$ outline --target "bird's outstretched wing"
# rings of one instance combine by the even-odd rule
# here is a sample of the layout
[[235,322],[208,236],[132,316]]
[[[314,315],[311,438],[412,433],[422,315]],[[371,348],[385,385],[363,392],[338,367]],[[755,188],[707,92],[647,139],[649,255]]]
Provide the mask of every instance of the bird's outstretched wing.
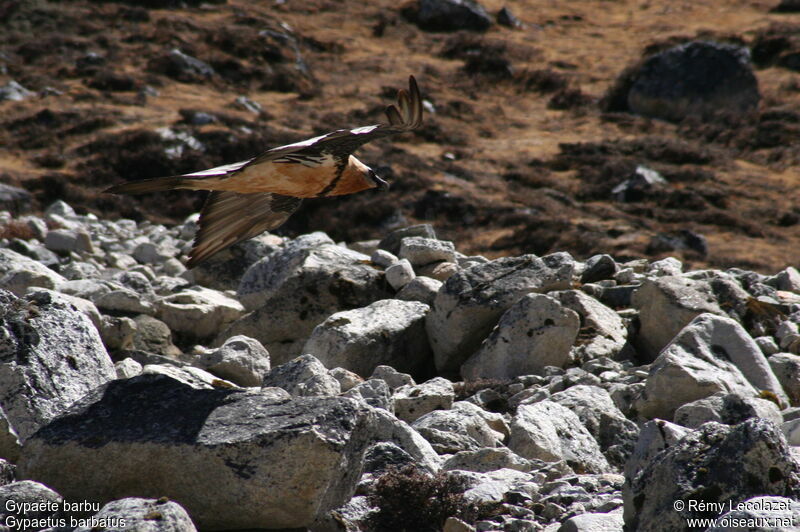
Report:
[[362,145],[376,139],[416,129],[422,124],[422,99],[415,78],[409,75],[409,90],[399,89],[396,104],[387,106],[385,112],[389,123],[365,126],[353,129],[340,129],[324,135],[269,150],[249,161],[241,169],[267,161],[303,163],[307,159],[312,161],[327,153],[344,159]]
[[283,224],[288,217],[299,207],[301,199],[292,197],[269,193],[243,194],[226,191],[218,191],[209,193],[201,213],[199,223],[200,227],[195,237],[193,248],[189,254],[188,267],[193,267],[217,252],[240,241],[246,240]]

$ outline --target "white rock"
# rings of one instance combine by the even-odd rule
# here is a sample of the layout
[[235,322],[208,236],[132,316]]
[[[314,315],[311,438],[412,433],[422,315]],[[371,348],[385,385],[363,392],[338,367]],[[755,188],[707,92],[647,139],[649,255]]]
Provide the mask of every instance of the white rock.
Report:
[[134,377],[142,373],[143,366],[132,358],[128,357],[114,364],[116,375],[118,379],[125,379]]
[[282,388],[294,396],[327,396],[338,395],[341,391],[339,383],[328,371],[322,363],[312,355],[305,354],[279,366],[273,367],[263,380],[262,387],[277,387]]
[[387,282],[396,290],[400,290],[410,283],[416,276],[410,262],[406,259],[402,259],[388,267],[385,272]]
[[176,294],[160,298],[156,301],[157,317],[166,323],[172,331],[182,333],[198,339],[209,338],[215,336],[231,323],[244,314],[244,308],[239,301],[220,292],[202,287],[193,287],[193,289],[182,291]]
[[182,366],[180,367],[169,364],[147,364],[142,367],[141,375],[159,375],[169,377],[185,385],[191,386],[196,389],[212,389],[216,388],[233,389],[237,388],[235,384],[220,379],[214,375],[199,368],[190,366]]
[[6,248],[0,248],[0,287],[11,291],[16,295],[23,296],[29,287],[33,286],[54,289],[67,280],[49,268],[34,260]]
[[794,446],[800,446],[800,419],[793,419],[780,424],[782,428],[783,432],[786,437],[788,444]]
[[220,348],[204,353],[198,362],[198,366],[222,379],[228,380],[241,386],[261,386],[264,376],[271,370],[269,353],[257,340],[244,336],[235,336],[228,339]]
[[549,462],[564,460],[577,472],[600,473],[611,472],[612,469],[603,455],[597,442],[582,424],[575,413],[563,406],[548,400],[532,404],[524,404],[519,406],[511,424],[511,436],[508,446],[511,450],[526,458],[543,460]]
[[394,401],[391,395],[391,391],[386,383],[380,379],[370,379],[358,384],[347,391],[341,394],[341,396],[355,399],[370,407],[383,409],[390,413],[394,414]]
[[375,302],[367,307],[335,313],[316,327],[303,348],[303,352],[312,354],[328,367],[342,367],[365,377],[371,375],[378,365],[388,365],[400,371],[417,374],[426,369],[430,362],[431,354],[425,329],[425,319],[430,307],[421,303],[388,299]]
[[643,425],[631,456],[625,466],[625,476],[628,483],[635,478],[644,467],[652,461],[655,456],[663,450],[673,446],[689,433],[692,433],[690,429],[659,419],[654,419]]
[[510,258],[503,258],[484,264],[474,266],[449,278],[438,293],[426,323],[429,338],[434,351],[437,370],[445,376],[456,374],[463,363],[479,346],[492,330],[502,314],[527,293],[548,291],[569,288],[575,263],[568,254],[558,253],[541,258],[532,255]]
[[45,247],[50,250],[55,252],[64,253],[74,252],[79,253],[94,253],[94,246],[88,232],[84,229],[77,230],[61,229],[53,229],[48,232],[44,241]]
[[753,340],[739,324],[730,318],[703,313],[685,327],[663,351],[652,365],[646,382],[645,393],[638,404],[639,413],[647,418],[658,417],[671,420],[676,409],[682,405],[720,392],[735,393],[744,396],[757,396],[757,389],[770,391],[788,405],[788,400],[760,350]]
[[649,360],[654,360],[659,353],[689,322],[702,313],[724,314],[706,281],[693,280],[682,276],[666,276],[654,279],[646,279],[639,288],[635,290],[632,296],[632,305],[639,310],[640,330],[637,336],[637,343]]
[[477,352],[464,363],[461,369],[461,375],[466,380],[475,380],[481,378],[506,380],[519,376],[539,373],[545,366],[563,367],[570,359],[570,349],[576,339],[580,326],[580,320],[578,314],[572,310],[565,308],[554,298],[540,294],[527,294],[505,312],[496,327]]
[[431,306],[433,303],[437,293],[442,286],[442,282],[425,276],[417,276],[402,288],[396,295],[396,299],[411,301],[418,301]]
[[576,414],[581,422],[598,443],[603,453],[612,464],[619,467],[623,467],[639,436],[639,429],[636,424],[626,418],[622,412],[617,408],[608,392],[604,389],[597,386],[585,385],[577,385],[551,395],[549,400],[557,403],[568,408]]
[[64,294],[43,288],[31,288],[25,294],[26,298],[34,298],[41,297],[36,294],[46,294],[53,301],[57,301],[66,305],[70,305],[71,307],[87,316],[92,322],[95,327],[100,330],[102,326],[102,318],[100,313],[95,304],[88,300],[80,297]]
[[451,410],[435,410],[417,419],[411,426],[429,440],[439,432],[452,435],[458,446],[464,446],[463,448],[453,449],[454,452],[462,450],[477,449],[483,447],[495,447],[499,445],[506,439],[507,435],[497,430],[490,425],[481,409],[473,404],[464,402],[455,402]]
[[437,377],[418,385],[407,385],[397,388],[393,395],[395,414],[398,418],[412,424],[418,418],[434,410],[446,410],[451,409],[455,395],[452,383],[446,379]]
[[364,379],[355,373],[340,367],[337,367],[330,370],[329,374],[339,382],[341,391],[344,393],[360,383],[364,382]]
[[110,312],[122,312],[140,314],[153,314],[155,310],[152,304],[134,291],[120,286],[93,299],[94,303],[99,309]]
[[732,527],[731,523],[754,523],[755,527],[748,527],[752,530],[774,531],[794,529],[800,521],[800,502],[787,497],[769,496],[760,496],[730,505],[737,509],[729,511],[718,517],[713,525],[704,532],[725,532],[745,528],[743,527]]
[[398,255],[400,259],[407,259],[413,266],[422,266],[436,262],[444,261],[451,262],[455,262],[455,248],[453,242],[415,236],[403,238],[401,241],[400,248]]
[[407,385],[415,385],[414,379],[408,374],[399,372],[390,366],[384,365],[380,365],[375,368],[370,378],[378,378],[385,381],[393,391],[402,386]]
[[794,266],[789,266],[775,276],[775,280],[777,289],[796,293],[800,293],[800,273]]
[[[161,375],[144,375],[126,380],[116,380],[84,397],[72,407],[71,413],[26,442],[25,458],[19,465],[21,476],[41,479],[71,501],[116,499],[129,493],[156,494],[181,502],[201,530],[283,528],[317,528],[316,522],[352,497],[360,468],[354,466],[378,433],[376,410],[363,407],[351,399],[337,397],[271,398],[257,390],[195,389]],[[95,411],[108,412],[103,416],[94,415]],[[64,467],[78,462],[79,468]],[[259,504],[241,504],[256,500]]]
[[593,359],[602,356],[613,357],[619,353],[627,341],[627,329],[620,316],[615,311],[586,294],[576,290],[559,291],[551,295],[560,301],[563,306],[576,312],[580,316],[581,325],[584,329],[592,332],[592,337],[578,347],[579,356],[584,359]]
[[767,359],[773,372],[785,391],[792,405],[800,405],[800,356],[788,353],[776,353]]
[[242,334],[257,339],[269,350],[273,364],[280,364],[302,353],[302,347],[315,327],[335,312],[365,306],[377,300],[390,297],[381,271],[365,263],[367,256],[332,244],[316,242],[310,234],[293,241],[282,250],[275,252],[252,265],[245,274],[237,291],[238,297],[247,310],[254,310],[232,324],[220,336],[224,339],[231,335]]
[[370,260],[374,263],[381,267],[387,268],[399,261],[398,257],[388,251],[381,249],[376,249],[370,256]]
[[571,517],[562,523],[562,525],[558,528],[558,532],[623,532],[624,521],[622,512],[617,511],[606,513],[587,513]]
[[106,504],[91,518],[85,519],[90,523],[85,526],[79,526],[72,532],[96,532],[98,527],[93,522],[119,523],[124,522],[124,528],[131,531],[176,532],[197,532],[194,524],[185,509],[180,505],[173,501],[158,499],[150,499],[130,497],[113,501]]
[[0,364],[0,401],[10,424],[21,438],[25,439],[41,426],[59,415],[73,402],[95,387],[115,378],[113,365],[102,343],[99,333],[88,317],[59,298],[53,297],[47,292],[40,292],[20,301],[7,292],[0,294],[0,304],[3,308],[4,319],[0,327],[0,344],[5,355]]
[[529,460],[521,457],[509,449],[504,447],[491,448],[487,447],[471,451],[461,451],[447,458],[442,465],[442,470],[463,470],[477,472],[486,472],[504,468],[526,472],[531,471],[534,467],[533,463]]

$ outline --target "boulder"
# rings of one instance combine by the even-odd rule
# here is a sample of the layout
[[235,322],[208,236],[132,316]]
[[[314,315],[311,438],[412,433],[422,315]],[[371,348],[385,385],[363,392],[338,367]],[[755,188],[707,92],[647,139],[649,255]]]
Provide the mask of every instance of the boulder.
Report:
[[704,281],[694,280],[681,276],[665,276],[652,279],[646,279],[639,288],[633,291],[631,305],[639,310],[640,329],[635,343],[648,361],[654,360],[662,349],[687,325],[696,317],[703,313],[725,315],[719,306],[709,284]]
[[734,394],[719,393],[714,395],[685,404],[680,407],[675,411],[674,422],[685,427],[697,428],[708,422],[715,422],[730,425],[734,425],[751,418],[761,418],[769,420],[778,425],[784,421],[780,410],[772,401],[755,397],[744,397]]
[[608,392],[604,389],[596,386],[586,385],[577,385],[551,395],[549,400],[566,407],[576,414],[581,422],[597,442],[609,462],[618,468],[622,468],[630,455],[639,436],[639,429],[635,423],[627,419],[621,411],[617,408]]
[[[780,429],[765,419],[751,418],[735,426],[707,423],[656,455],[626,486],[625,494],[624,517],[626,528],[640,531],[685,530],[687,518],[716,518],[731,504],[736,505],[755,496],[771,495],[797,500],[800,495],[800,464],[793,456]],[[676,511],[675,501],[684,501],[684,506]],[[691,501],[701,501],[704,505],[690,504]]]
[[218,338],[217,343],[232,335],[245,335],[259,340],[270,353],[274,365],[283,363],[300,354],[304,344],[314,328],[335,312],[367,306],[375,301],[391,297],[383,272],[369,265],[367,256],[332,244],[324,243],[318,244],[311,238],[302,240],[298,238],[282,249],[257,262],[248,269],[241,281],[237,293],[242,304],[250,312],[230,325]]
[[351,399],[332,397],[276,399],[257,390],[197,389],[162,375],[144,375],[112,382],[89,393],[70,408],[69,414],[50,423],[25,443],[19,469],[21,478],[36,478],[58,490],[68,500],[89,500],[105,503],[135,492],[141,497],[167,497],[183,506],[201,530],[308,527],[353,496],[363,453],[374,436],[376,420],[370,411]]
[[577,472],[605,473],[613,470],[602,453],[598,443],[581,423],[577,415],[567,408],[549,400],[545,400],[537,403],[520,405],[511,423],[511,437],[507,446],[521,456],[530,459],[536,459],[552,462],[563,460]]
[[398,418],[412,424],[418,418],[434,410],[449,410],[452,406],[455,394],[452,383],[446,379],[437,377],[418,385],[405,385],[398,388],[394,391],[393,397],[395,413]]
[[427,305],[418,302],[387,299],[378,301],[362,308],[338,312],[332,315],[316,327],[303,348],[303,352],[314,355],[328,367],[342,367],[365,377],[370,376],[378,365],[388,365],[399,371],[418,376],[427,374],[431,365],[432,355],[428,342],[425,327],[425,318],[429,310]]
[[3,316],[0,333],[0,402],[9,422],[20,438],[25,439],[43,425],[62,413],[65,408],[96,387],[116,377],[113,364],[94,325],[88,317],[63,298],[54,297],[47,291],[39,291],[24,299],[18,299],[8,292],[0,292],[0,312]]
[[580,320],[577,313],[564,307],[555,299],[549,296],[540,294],[526,294],[503,314],[497,326],[480,347],[461,367],[461,376],[466,380],[489,379],[508,380],[518,376],[540,373],[545,366],[564,367],[570,360],[570,350],[577,337],[580,326]]
[[157,317],[166,323],[172,331],[197,339],[209,339],[218,335],[226,326],[240,317],[244,314],[244,307],[236,300],[218,291],[200,287],[193,287],[193,289],[185,290],[178,293],[161,298],[156,301]]
[[538,293],[569,288],[574,268],[574,261],[567,253],[557,253],[540,258],[532,255],[499,259],[464,270],[448,278],[437,295],[426,321],[428,336],[435,355],[436,369],[445,376],[455,375],[462,364],[480,345],[497,323],[502,314],[506,311],[524,295],[534,292]]
[[638,71],[634,74],[627,98],[628,108],[635,113],[677,122],[687,117],[710,117],[723,110],[728,113],[742,114],[755,110],[760,100],[757,78],[754,74],[747,48],[729,44],[705,41],[692,41],[658,53],[645,60]]
[[703,313],[685,327],[663,351],[651,366],[645,387],[645,392],[637,404],[638,412],[646,418],[660,417],[671,421],[676,409],[684,404],[722,392],[738,394],[745,397],[753,397],[758,394],[757,390],[768,390],[788,405],[788,400],[770,369],[765,357],[753,340],[739,324],[730,318]]
[[219,377],[230,381],[242,386],[260,386],[265,376],[271,369],[269,353],[257,340],[244,336],[235,336],[228,339],[220,348],[204,353],[198,362],[198,366]]
[[262,382],[262,387],[280,387],[294,396],[329,396],[338,395],[341,390],[339,383],[328,371],[322,363],[312,355],[306,354],[271,369],[265,376]]
[[185,509],[177,503],[164,498],[154,499],[147,499],[135,497],[130,497],[106,503],[100,510],[90,518],[76,519],[79,525],[73,532],[96,532],[100,529],[110,531],[138,530],[152,532],[196,532],[196,528]]
[[487,30],[492,24],[492,20],[483,6],[474,0],[417,0],[403,10],[404,16],[426,31],[454,31],[467,30],[483,32]]

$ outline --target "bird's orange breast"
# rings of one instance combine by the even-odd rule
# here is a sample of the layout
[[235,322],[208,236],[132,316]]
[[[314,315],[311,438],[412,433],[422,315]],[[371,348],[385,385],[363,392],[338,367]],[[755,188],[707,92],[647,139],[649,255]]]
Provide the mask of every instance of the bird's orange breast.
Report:
[[307,166],[297,163],[278,163],[269,161],[248,166],[228,177],[220,179],[207,188],[214,190],[226,190],[241,193],[260,193],[267,192],[303,198],[314,197],[327,187],[336,178],[337,170],[334,165],[324,165],[313,167]]

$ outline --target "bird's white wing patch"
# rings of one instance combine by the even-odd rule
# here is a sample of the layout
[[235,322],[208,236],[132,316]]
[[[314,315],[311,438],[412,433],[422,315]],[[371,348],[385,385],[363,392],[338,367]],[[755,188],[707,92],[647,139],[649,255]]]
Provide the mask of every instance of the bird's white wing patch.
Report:
[[361,134],[365,134],[369,133],[373,131],[380,126],[376,125],[369,125],[371,126],[366,126],[357,128],[350,130],[351,133],[356,135]]
[[331,133],[315,137],[298,142],[274,148],[269,151],[273,151],[282,150],[287,148],[302,147],[307,147],[312,145],[330,135]]
[[238,170],[253,159],[249,159],[247,160],[220,166],[188,174],[183,174],[187,177],[196,177],[219,176],[225,175],[231,172]]

